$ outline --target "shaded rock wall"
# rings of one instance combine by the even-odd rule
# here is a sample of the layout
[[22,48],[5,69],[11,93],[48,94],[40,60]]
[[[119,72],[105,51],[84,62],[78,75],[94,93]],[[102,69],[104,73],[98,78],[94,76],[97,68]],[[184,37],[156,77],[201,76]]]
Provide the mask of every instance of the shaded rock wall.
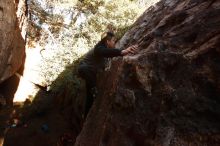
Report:
[[203,0],[162,0],[161,2],[147,10],[136,22],[131,30],[126,33],[119,43],[120,47],[125,47],[131,44],[138,44],[140,50],[137,55],[114,59],[111,63],[111,68],[100,77],[99,86],[99,95],[96,99],[92,107],[81,132],[76,141],[75,146],[152,146],[182,146],[187,145],[210,146],[218,146],[220,143],[220,60],[220,1],[216,0],[209,1]]
[[[1,58],[0,65],[0,82],[2,82],[11,76],[20,68],[24,61],[25,49],[25,45],[24,38],[22,38],[21,31],[24,27],[23,28],[25,21],[25,10],[26,12],[25,5],[25,1],[23,0],[17,1],[11,0],[3,1],[4,0],[0,1],[0,53],[0,60]],[[21,7],[24,9],[19,9],[18,13],[17,10],[19,8]],[[23,32],[23,37],[25,37],[25,32]],[[16,12],[17,12],[19,19],[17,17]]]

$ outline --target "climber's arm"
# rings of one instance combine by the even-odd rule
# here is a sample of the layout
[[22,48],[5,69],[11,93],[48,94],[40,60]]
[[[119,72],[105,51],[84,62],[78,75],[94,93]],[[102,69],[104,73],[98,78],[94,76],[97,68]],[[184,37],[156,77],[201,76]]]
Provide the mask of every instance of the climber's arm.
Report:
[[102,46],[95,48],[95,53],[103,56],[106,57],[110,58],[118,56],[124,56],[128,54],[135,54],[137,51],[137,45],[132,45],[134,46],[131,46],[123,50],[118,49],[114,48],[106,48],[103,46]]

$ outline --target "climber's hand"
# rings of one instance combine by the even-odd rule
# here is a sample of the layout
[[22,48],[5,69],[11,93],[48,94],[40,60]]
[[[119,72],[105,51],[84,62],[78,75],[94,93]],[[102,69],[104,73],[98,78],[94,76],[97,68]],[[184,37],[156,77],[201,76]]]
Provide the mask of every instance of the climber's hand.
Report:
[[124,55],[131,54],[136,54],[138,50],[138,45],[133,45],[131,46],[130,46],[124,50],[123,49],[121,53],[124,57]]

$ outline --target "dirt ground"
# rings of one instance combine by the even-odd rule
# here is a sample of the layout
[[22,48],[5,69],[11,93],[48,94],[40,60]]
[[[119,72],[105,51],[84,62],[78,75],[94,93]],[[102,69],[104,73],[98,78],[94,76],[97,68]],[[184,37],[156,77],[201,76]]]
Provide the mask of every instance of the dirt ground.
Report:
[[33,116],[27,120],[23,121],[20,117],[19,112],[21,108],[22,107],[16,106],[12,106],[14,107],[2,107],[0,110],[0,146],[65,146],[72,145],[75,141],[76,136],[73,132],[73,129],[67,119],[65,119],[63,115],[59,110],[54,107],[55,108],[50,108],[46,113],[42,114],[37,114]]

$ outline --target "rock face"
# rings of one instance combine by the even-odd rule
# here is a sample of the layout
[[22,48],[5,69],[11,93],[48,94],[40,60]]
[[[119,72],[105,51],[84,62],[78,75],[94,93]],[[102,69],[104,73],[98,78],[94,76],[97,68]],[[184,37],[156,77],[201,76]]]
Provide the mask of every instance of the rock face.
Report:
[[75,146],[152,146],[182,146],[187,145],[210,146],[218,146],[220,142],[220,48],[220,1],[216,0],[212,0],[208,1],[204,0],[163,0],[147,10],[136,22],[131,30],[126,33],[119,43],[123,48],[131,44],[138,44],[140,50],[137,55],[114,59],[111,64],[110,70],[104,73],[99,82],[99,95],[96,99],[91,109],[81,132],[76,141]]
[[[0,53],[0,60],[1,58],[0,65],[0,83],[8,78],[14,74],[21,66],[24,61],[25,50],[25,46],[24,39],[21,34],[21,30],[25,30],[23,28],[26,17],[25,16],[25,10],[26,12],[24,0],[18,1],[11,0],[3,1],[4,0],[0,1]],[[19,9],[21,11],[17,11],[18,7]],[[23,32],[24,37],[25,36],[25,32]],[[18,15],[19,19],[17,19],[17,14]],[[20,9],[22,7],[23,9]]]

